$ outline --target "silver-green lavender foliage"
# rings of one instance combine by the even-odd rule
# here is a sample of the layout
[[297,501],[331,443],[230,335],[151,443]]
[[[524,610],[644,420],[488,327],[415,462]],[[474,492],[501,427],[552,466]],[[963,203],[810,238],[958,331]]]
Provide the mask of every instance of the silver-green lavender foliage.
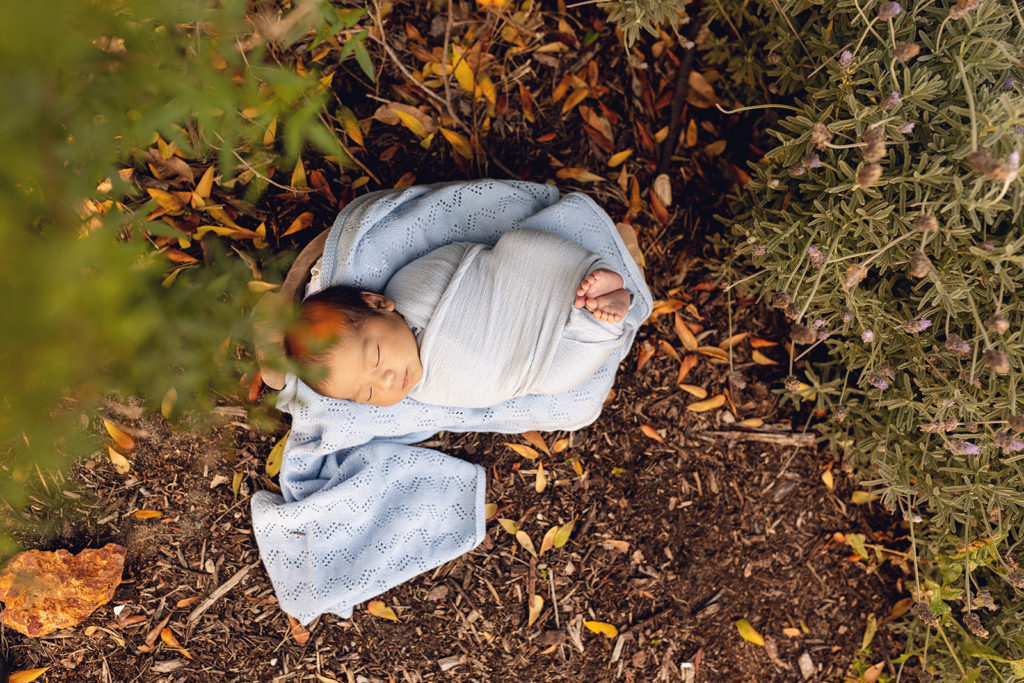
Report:
[[[1018,172],[1024,143],[1024,16],[1013,0],[941,0],[902,5],[891,2],[756,2],[708,5],[713,37],[705,44],[705,59],[725,65],[723,83],[754,105],[767,93],[792,93],[795,111],[784,111],[769,133],[777,141],[738,198],[723,273],[737,279],[757,270],[749,283],[767,300],[775,300],[796,326],[823,321],[817,342],[827,349],[829,359],[806,369],[806,380],[818,386],[817,406],[831,415],[821,427],[830,445],[858,464],[863,478],[883,491],[882,502],[915,520],[919,553],[943,562],[921,563],[923,598],[957,643],[972,642],[983,658],[960,656],[967,666],[1007,667],[1024,675],[1024,632],[1020,627],[1024,576],[1017,569],[1019,529],[1024,528],[1024,337],[1024,181]],[[968,596],[983,585],[999,598],[1001,610],[972,613]],[[967,558],[956,548],[988,539],[987,545]],[[959,569],[971,569],[971,590]]]
[[689,4],[688,0],[616,0],[601,4],[608,12],[609,20],[623,31],[626,45],[631,47],[640,35],[641,29],[657,37],[659,27],[667,26],[676,31],[681,21],[681,11]]

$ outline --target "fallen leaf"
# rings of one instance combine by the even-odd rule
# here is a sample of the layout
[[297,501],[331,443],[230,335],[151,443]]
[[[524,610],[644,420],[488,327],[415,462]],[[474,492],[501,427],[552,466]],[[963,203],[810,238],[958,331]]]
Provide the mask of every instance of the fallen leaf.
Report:
[[757,428],[762,427],[764,423],[763,419],[754,417],[756,418],[748,418],[740,421],[738,424],[745,427],[752,428]]
[[733,335],[719,344],[718,346],[720,349],[727,350],[731,348],[736,344],[746,338],[749,334],[748,332],[742,332]]
[[566,114],[577,105],[590,95],[590,89],[587,87],[582,87],[574,90],[566,99],[562,107],[562,115]]
[[29,683],[37,679],[51,667],[47,666],[47,667],[36,668],[14,672],[11,673],[8,679],[9,683]]
[[533,557],[538,557],[532,541],[527,533],[522,530],[520,530],[515,533],[515,538],[526,551]]
[[103,422],[107,432],[118,446],[125,450],[129,451],[133,449],[135,444],[134,439],[124,432],[115,424],[103,417]]
[[652,212],[657,220],[663,225],[667,226],[671,221],[671,216],[665,206],[652,188],[649,193],[650,199],[650,203]]
[[783,634],[791,638],[798,638],[802,635],[800,629],[792,627],[788,627],[782,629]]
[[542,596],[534,594],[530,597],[528,609],[528,620],[527,627],[533,626],[533,624],[539,616],[543,608],[544,600]]
[[602,176],[597,175],[583,168],[575,167],[566,167],[560,169],[556,172],[556,176],[560,179],[567,179],[574,180],[578,182],[598,182],[607,180]]
[[314,222],[314,213],[307,211],[301,214],[294,220],[286,231],[281,235],[282,237],[290,235],[309,227]]
[[459,155],[468,160],[472,160],[474,156],[472,148],[469,139],[462,134],[442,127],[439,129],[445,139],[451,144],[453,148]]
[[235,471],[233,475],[232,483],[231,488],[233,495],[233,497],[237,499],[240,489],[241,484],[243,479],[243,473]]
[[885,665],[885,661],[883,660],[873,665],[864,671],[862,679],[864,683],[875,683],[879,680]]
[[727,362],[728,360],[728,356],[726,352],[719,348],[714,346],[700,346],[695,349],[698,353]]
[[665,340],[661,340],[659,343],[659,347],[662,351],[664,353],[678,362],[682,360],[677,351]]
[[756,349],[760,348],[777,346],[778,342],[768,340],[756,337],[751,337],[749,341],[751,347]]
[[290,186],[294,188],[305,188],[308,186],[305,168],[301,158],[299,158],[293,171],[290,181]]
[[656,348],[645,339],[640,346],[640,350],[637,363],[637,371],[639,372],[656,353]]
[[834,477],[830,469],[823,471],[821,476],[822,480],[826,486],[830,490],[834,490]]
[[519,93],[524,117],[529,123],[534,123],[536,119],[536,107],[532,96],[530,92],[523,83],[519,82]]
[[542,540],[540,549],[538,554],[541,556],[547,551],[553,549],[554,540],[559,528],[558,526],[551,526],[545,534]]
[[892,607],[886,621],[894,621],[909,611],[913,605],[915,601],[913,598],[907,597],[909,598],[904,598],[896,602]]
[[400,621],[393,609],[385,605],[384,601],[378,600],[371,600],[367,605],[367,610],[372,615],[381,618],[394,621]]
[[504,518],[498,518],[497,521],[502,528],[509,534],[514,535],[520,530],[520,528],[515,521],[510,519]]
[[615,638],[618,634],[618,629],[612,624],[604,622],[584,620],[583,624],[587,629],[597,634],[603,635],[610,639]]
[[570,537],[575,525],[575,519],[559,527],[555,535],[553,540],[555,548],[561,548],[566,544]]
[[497,503],[486,503],[485,506],[485,520],[488,521],[496,515],[498,507]]
[[544,471],[543,463],[539,463],[536,474],[535,487],[536,492],[540,493],[544,491],[547,485],[547,478]]
[[194,193],[202,199],[208,199],[212,191],[212,186],[215,170],[214,166],[210,166],[204,173],[197,184]]
[[608,167],[614,168],[620,165],[633,154],[633,149],[627,149],[612,155],[607,162]]
[[190,660],[194,660],[194,658],[180,643],[170,628],[164,627],[160,633],[160,638],[167,646],[180,652],[184,656]]
[[684,307],[684,302],[680,300],[671,298],[669,299],[659,300],[655,301],[649,321],[661,315],[672,313],[679,310]]
[[741,619],[735,622],[735,625],[741,637],[750,642],[763,647],[765,643],[764,639],[746,619]]
[[752,351],[752,359],[756,364],[761,365],[777,365],[778,363],[757,350]]
[[154,188],[147,188],[147,192],[152,198],[156,200],[157,204],[169,212],[181,212],[185,207],[185,202],[175,195],[166,191]]
[[263,143],[265,147],[271,147],[276,139],[276,135],[278,120],[276,116],[271,119],[264,132],[263,139]]
[[139,519],[152,519],[162,517],[163,513],[159,511],[153,510],[144,509],[142,510],[138,510],[133,513],[133,516]]
[[680,315],[675,314],[674,323],[674,328],[677,335],[684,347],[688,351],[694,351],[698,349],[699,345],[693,333],[685,323]]
[[265,471],[268,477],[274,477],[279,474],[283,463],[283,457],[285,445],[291,430],[288,430],[275,445],[271,450],[265,465]]
[[308,642],[310,635],[310,631],[296,619],[290,615],[286,615],[289,623],[291,635],[298,644],[304,644]]
[[641,430],[643,434],[652,439],[660,443],[664,443],[664,439],[659,433],[652,425],[646,423],[641,425]]
[[568,438],[562,438],[555,441],[552,446],[552,452],[556,454],[565,451],[569,446],[570,442]]
[[98,607],[109,602],[121,581],[126,549],[118,544],[108,544],[101,549],[86,549],[74,555],[63,549],[51,552],[31,550],[17,554],[8,562],[0,576],[0,600],[6,604],[0,616],[0,622],[27,636],[35,637],[44,636],[58,629],[74,626],[84,620]]
[[679,388],[699,399],[703,399],[707,397],[708,393],[704,388],[695,385],[685,384],[680,384]]
[[507,442],[502,442],[507,446],[523,457],[532,460],[536,459],[541,455],[538,451],[529,446]]
[[682,383],[689,373],[697,363],[698,360],[696,356],[692,354],[688,354],[683,357],[681,363],[679,373],[676,380],[677,385]]
[[521,434],[524,439],[530,442],[533,446],[551,456],[551,452],[547,447],[546,443],[540,433],[534,430],[530,430]]
[[628,552],[630,544],[628,541],[609,539],[603,539],[600,543],[601,546],[609,550],[612,550],[624,554]]
[[717,409],[723,406],[725,402],[725,396],[722,394],[718,394],[708,399],[690,404],[686,406],[686,409],[691,412],[706,412]]
[[346,106],[341,105],[338,112],[338,116],[348,137],[358,146],[363,147],[364,143],[362,132],[358,119],[352,110]]
[[704,76],[695,70],[691,70],[689,76],[689,88],[687,94],[687,101],[692,105],[699,108],[707,108],[712,106],[719,101],[713,89]]
[[186,608],[197,602],[202,597],[197,595],[198,596],[193,596],[179,600],[176,604],[176,608]]
[[175,404],[177,400],[177,390],[172,386],[165,394],[161,402],[161,413],[165,419],[170,419]]
[[124,456],[118,452],[112,447],[108,446],[108,454],[115,471],[120,474],[125,474],[129,472],[132,466],[130,461]]
[[402,189],[410,187],[416,182],[416,172],[410,171],[405,173],[394,183],[393,188],[396,189]]
[[460,86],[467,92],[473,94],[475,87],[475,76],[465,58],[465,50],[460,46],[452,44],[451,49],[451,54],[449,63],[445,65],[450,74],[453,71]]

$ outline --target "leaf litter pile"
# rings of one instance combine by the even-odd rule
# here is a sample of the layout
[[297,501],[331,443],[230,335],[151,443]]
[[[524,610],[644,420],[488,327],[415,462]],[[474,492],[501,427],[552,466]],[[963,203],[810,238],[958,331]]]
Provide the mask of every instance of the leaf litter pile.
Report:
[[[3,645],[15,669],[48,681],[305,681],[536,680],[713,681],[874,680],[896,672],[899,641],[887,626],[911,606],[900,594],[908,568],[905,537],[845,468],[814,445],[812,389],[799,386],[800,405],[780,407],[776,398],[789,362],[781,321],[764,307],[707,279],[704,236],[717,229],[711,217],[747,179],[742,169],[753,145],[742,122],[714,111],[716,71],[710,67],[693,70],[672,174],[657,178],[658,147],[666,137],[681,47],[667,34],[627,50],[593,7],[521,11],[483,2],[428,16],[418,2],[366,20],[373,70],[363,56],[338,63],[342,45],[329,41],[291,55],[298,70],[318,68],[337,105],[329,119],[349,156],[335,159],[306,153],[296,166],[276,170],[267,149],[237,149],[244,170],[230,179],[158,138],[139,165],[121,174],[134,180],[153,229],[150,240],[167,256],[169,288],[183,268],[202,267],[207,239],[228,240],[253,268],[252,290],[267,291],[260,263],[315,236],[354,195],[370,189],[489,175],[557,183],[565,190],[583,190],[637,232],[656,305],[596,423],[574,433],[440,434],[425,445],[484,465],[488,472],[488,533],[482,546],[359,607],[350,621],[327,615],[305,628],[281,612],[258,558],[248,511],[253,490],[275,488],[284,424],[273,436],[254,429],[242,404],[224,403],[214,433],[190,434],[123,401],[111,402],[95,426],[109,441],[69,473],[37,473],[23,544],[42,551],[124,546],[124,574],[111,599],[48,620],[68,627],[29,639],[0,619]],[[253,181],[268,187],[256,206],[239,198]],[[249,402],[261,398],[259,377],[243,380]],[[118,204],[101,196],[85,212],[101,213]],[[263,145],[274,147],[277,128],[268,126]],[[168,393],[162,411],[171,414],[176,396]]]

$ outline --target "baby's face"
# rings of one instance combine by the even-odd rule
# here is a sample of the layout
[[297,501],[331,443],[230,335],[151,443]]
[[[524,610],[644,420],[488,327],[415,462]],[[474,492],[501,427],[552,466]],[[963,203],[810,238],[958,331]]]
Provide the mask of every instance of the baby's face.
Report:
[[380,406],[390,406],[404,399],[422,377],[423,372],[415,337],[402,316],[393,310],[379,312],[364,319],[358,332],[344,335],[332,350],[326,379],[320,388],[329,397]]

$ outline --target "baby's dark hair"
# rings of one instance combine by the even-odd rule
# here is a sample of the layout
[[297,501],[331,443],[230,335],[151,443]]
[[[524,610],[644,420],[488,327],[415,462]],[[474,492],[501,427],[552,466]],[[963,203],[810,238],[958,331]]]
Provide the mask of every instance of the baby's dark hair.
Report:
[[362,295],[362,290],[349,286],[339,285],[326,288],[310,296],[301,302],[297,318],[285,331],[284,346],[287,357],[300,364],[299,377],[320,394],[325,380],[322,372],[329,362],[333,348],[348,335],[358,332],[366,319],[379,312],[367,304]]

